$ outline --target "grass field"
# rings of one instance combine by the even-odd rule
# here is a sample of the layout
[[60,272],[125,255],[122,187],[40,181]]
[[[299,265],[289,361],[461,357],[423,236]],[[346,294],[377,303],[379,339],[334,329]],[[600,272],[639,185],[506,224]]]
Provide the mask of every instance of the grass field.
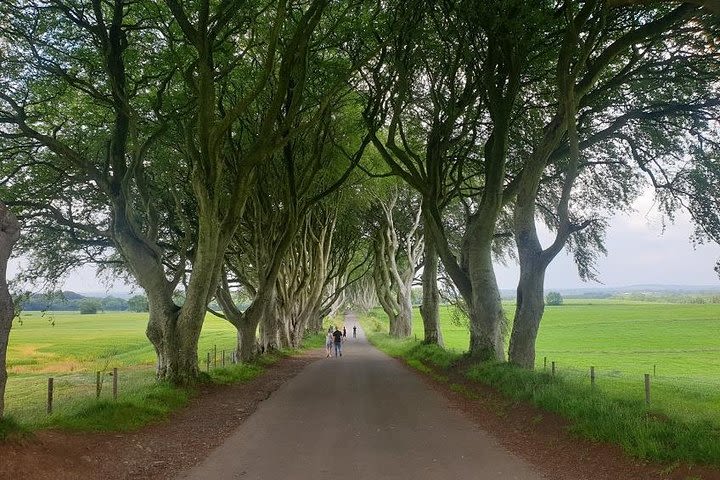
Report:
[[[11,330],[7,362],[9,375],[6,394],[6,413],[30,429],[49,425],[68,424],[67,417],[77,417],[95,397],[96,371],[102,371],[103,386],[102,399],[111,399],[112,369],[118,367],[119,399],[141,405],[151,404],[146,395],[157,399],[159,404],[183,403],[184,394],[173,395],[161,386],[155,386],[154,369],[155,354],[151,345],[145,336],[147,313],[118,312],[85,315],[69,312],[42,314],[38,312],[26,312]],[[234,328],[224,320],[208,315],[204,324],[199,345],[199,354],[202,360],[217,344],[218,354],[224,349],[230,352],[235,348],[236,336]],[[54,378],[54,415],[45,415],[48,376]],[[252,368],[246,372],[234,372],[241,377],[252,373]]]
[[[552,361],[556,362],[557,371],[577,376],[589,382],[589,367],[595,367],[597,385],[609,394],[622,398],[644,399],[644,373],[651,374],[653,407],[664,412],[668,411],[688,419],[708,419],[720,426],[720,304],[672,304],[595,300],[578,302],[568,301],[562,306],[546,307],[537,342],[536,365],[541,370],[546,356],[549,368]],[[441,311],[441,322],[446,348],[460,352],[466,352],[469,338],[466,327],[452,324],[450,310],[445,306]],[[420,340],[423,335],[423,327],[419,312],[414,310],[413,331]],[[514,312],[514,304],[506,303],[506,314],[510,320]],[[375,311],[376,316],[380,319],[384,316],[381,311]]]
[[[720,463],[720,323],[720,305],[669,304],[594,300],[579,302],[566,302],[564,306],[546,308],[537,343],[537,375],[512,374],[502,369],[476,369],[473,374],[479,379],[499,386],[511,396],[530,400],[575,419],[578,430],[592,438],[616,441],[640,457],[687,460]],[[442,330],[447,348],[458,353],[466,352],[468,341],[467,327],[452,323],[450,310],[444,307],[441,311]],[[589,399],[595,401],[598,394],[604,398],[603,408],[628,418],[592,424],[577,405]],[[546,383],[542,376],[544,357],[549,363],[555,361],[562,386]],[[382,311],[374,311],[367,325],[372,329],[378,326],[384,329],[387,320]],[[651,373],[651,405],[644,406],[644,373]],[[670,434],[661,428],[677,430],[676,445],[669,447],[656,437]],[[384,348],[404,354],[414,341],[401,344],[388,342]],[[418,339],[422,339],[423,329],[419,314],[415,310],[413,327]],[[597,387],[590,391],[589,366],[595,366]],[[661,423],[655,435],[645,420],[647,415]],[[515,305],[505,304],[507,315],[511,320]],[[623,435],[618,429],[630,429],[636,440]],[[547,392],[537,385],[553,385]],[[596,416],[596,405],[587,408]],[[619,414],[627,406],[628,412]],[[641,430],[648,431],[644,438]]]
[[[595,300],[579,302],[566,301],[565,305],[546,308],[537,342],[537,360],[540,367],[546,355],[549,361],[554,360],[561,366],[595,367],[618,374],[634,374],[653,373],[653,366],[657,365],[657,374],[672,376],[689,376],[711,380],[720,380],[720,304],[690,305]],[[442,308],[441,313],[442,330],[447,349],[466,351],[469,339],[466,327],[451,324],[449,308]],[[419,314],[415,309],[413,330],[422,339],[423,327]],[[506,316],[511,320],[514,312],[514,304],[506,303]],[[379,319],[384,315],[377,311]]]

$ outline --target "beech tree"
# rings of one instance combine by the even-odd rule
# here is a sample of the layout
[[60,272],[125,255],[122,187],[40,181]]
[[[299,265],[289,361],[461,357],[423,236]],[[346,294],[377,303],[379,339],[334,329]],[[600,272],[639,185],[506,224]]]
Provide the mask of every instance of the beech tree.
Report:
[[[403,16],[409,20],[374,70],[368,70],[369,128],[375,135],[372,141],[393,172],[422,194],[427,236],[435,241],[446,270],[465,300],[470,316],[471,354],[484,359],[503,359],[503,315],[492,267],[492,255],[510,234],[517,245],[522,270],[511,347],[511,360],[525,366],[534,364],[534,343],[543,303],[542,285],[546,267],[565,245],[573,251],[583,277],[592,278],[592,258],[602,247],[603,218],[598,205],[607,204],[610,210],[627,208],[640,183],[638,173],[653,167],[648,158],[633,165],[608,155],[621,153],[616,141],[634,138],[626,131],[646,121],[649,129],[679,139],[675,131],[693,129],[716,106],[707,75],[714,61],[713,49],[698,48],[708,34],[700,10],[688,4],[652,8],[608,9],[604,2],[537,3],[530,6],[511,1],[493,2],[491,6],[459,1],[430,6],[409,5]],[[448,238],[448,214],[442,210],[455,195],[462,200],[466,211],[462,241],[455,249]],[[537,240],[535,221],[541,217],[556,233],[555,241],[544,250]],[[667,88],[660,88],[656,79],[668,74]],[[683,93],[673,100],[672,89]],[[433,197],[432,192],[445,192],[443,197]]]
[[375,205],[378,216],[373,237],[373,275],[376,294],[378,301],[389,318],[389,331],[391,336],[402,338],[412,335],[412,285],[423,254],[423,239],[420,227],[421,211],[416,201],[407,189],[392,187],[388,194],[380,197]]
[[375,290],[373,276],[367,275],[358,280],[353,286],[349,288],[346,298],[346,306],[360,313],[366,313],[379,304]]
[[[197,342],[207,305],[215,293],[226,250],[232,240],[243,213],[257,166],[289,141],[288,132],[297,127],[295,122],[306,92],[306,70],[311,39],[329,2],[322,0],[313,1],[299,16],[285,1],[277,2],[271,14],[266,10],[269,5],[242,5],[238,2],[225,2],[215,5],[201,1],[196,10],[179,2],[168,0],[167,4],[174,20],[167,32],[171,38],[177,37],[191,52],[177,67],[185,72],[185,88],[196,113],[178,120],[184,141],[182,152],[190,168],[190,178],[197,209],[197,231],[190,276],[186,288],[186,299],[173,325],[170,349],[179,352],[185,375],[195,376],[197,372]],[[238,123],[246,115],[254,115],[259,102],[264,107],[250,138]],[[250,58],[248,52],[233,45],[242,33],[249,39],[246,49],[258,48],[255,37],[266,38],[266,46]],[[249,82],[238,88],[236,82],[248,73],[243,60],[260,62]],[[150,337],[155,342],[166,337],[167,323],[154,325],[160,336]],[[260,26],[267,28],[269,33],[261,32]]]
[[[368,122],[372,131],[379,132],[386,122],[388,127],[372,140],[393,172],[422,194],[426,237],[431,237],[447,272],[465,300],[470,314],[470,354],[476,358],[501,360],[505,358],[502,334],[504,315],[492,264],[497,221],[512,197],[517,182],[507,182],[508,143],[524,72],[529,70],[530,54],[538,46],[545,4],[531,5],[514,1],[498,1],[480,4],[472,1],[459,1],[424,7],[414,4],[406,5],[409,12],[417,12],[418,18],[407,12],[409,36],[414,41],[400,41],[387,56],[388,68],[376,68],[370,75],[371,99],[376,103]],[[449,241],[442,209],[452,198],[461,194],[467,198],[463,238],[458,252]],[[408,134],[424,131],[426,135],[417,134],[420,141],[408,141]],[[413,117],[424,123],[423,129],[412,128]]]
[[4,396],[7,379],[6,358],[10,331],[15,314],[15,306],[9,291],[7,280],[7,265],[14,245],[20,237],[20,229],[18,220],[8,209],[4,203],[0,201],[0,420],[4,414]]
[[[154,11],[137,4],[130,18],[130,5],[120,1],[109,4],[97,1],[80,5],[72,2],[12,2],[4,5],[6,22],[1,26],[3,40],[12,46],[3,61],[13,72],[4,76],[0,107],[4,148],[11,162],[3,162],[3,170],[12,178],[7,184],[10,203],[20,207],[20,215],[32,223],[31,236],[26,245],[40,257],[59,259],[48,252],[83,252],[83,259],[104,258],[109,247],[117,250],[149,297],[151,325],[176,315],[179,309],[172,301],[172,293],[179,280],[179,276],[166,277],[163,250],[160,244],[161,215],[153,208],[162,204],[155,194],[168,190],[154,185],[148,169],[148,155],[164,128],[163,122],[147,122],[146,113],[162,118],[162,96],[167,87],[166,74],[156,67],[163,62],[147,63],[140,52],[158,52],[150,42],[151,30],[137,26],[153,20]],[[158,346],[158,377],[166,378],[171,361]],[[57,270],[45,273],[60,274],[68,268],[61,260]]]
[[275,314],[264,325],[265,343],[279,347],[286,346],[297,347],[312,319],[318,317],[328,273],[329,261],[337,218],[337,211],[333,209],[316,209],[308,215],[303,230],[294,243],[291,254],[284,259],[280,274],[277,280],[278,300]]
[[[6,22],[2,24],[3,43],[13,46],[6,58],[0,107],[4,148],[11,161],[2,165],[13,177],[10,203],[22,208],[21,215],[43,226],[46,241],[28,242],[29,249],[50,258],[50,250],[72,252],[77,260],[115,262],[131,274],[147,293],[150,313],[147,333],[158,355],[158,377],[180,384],[192,383],[197,375],[197,341],[208,301],[215,293],[224,254],[234,235],[252,186],[255,169],[287,144],[293,135],[324,115],[329,103],[357,67],[350,58],[364,58],[352,42],[351,12],[361,13],[356,4],[334,5],[321,34],[314,36],[330,2],[317,0],[299,9],[293,2],[199,2],[195,8],[168,0],[167,7],[153,2],[43,2],[3,3]],[[325,91],[315,87],[312,102],[306,102],[308,67],[324,81]],[[185,303],[176,305],[172,295],[181,280],[185,283]],[[346,45],[329,57],[322,57],[328,47]],[[178,230],[176,217],[190,217],[185,228]],[[306,121],[295,122],[301,110]],[[30,190],[40,195],[25,196]]]
[[[221,315],[238,328],[238,349],[241,359],[246,360],[254,354],[255,332],[259,324],[263,332],[280,330],[274,327],[265,329],[266,322],[282,322],[285,318],[276,316],[279,279],[284,265],[293,260],[287,256],[298,254],[292,249],[298,235],[312,216],[314,209],[344,186],[362,157],[369,140],[358,134],[357,121],[350,113],[355,102],[351,91],[344,91],[333,106],[309,129],[293,136],[275,156],[259,167],[247,209],[225,258],[225,271],[216,296],[224,311]],[[253,299],[245,311],[241,312],[232,302],[231,285],[242,285]],[[280,348],[276,334],[263,339],[263,347]],[[323,287],[325,279],[324,268],[316,272]],[[302,336],[308,321],[303,321],[301,331],[290,332]],[[300,339],[285,336],[296,347]],[[297,122],[303,122],[303,114],[299,114]],[[290,105],[289,97],[285,106]],[[281,115],[287,114],[286,108]]]
[[[674,194],[678,201],[686,203],[686,207],[690,212],[696,227],[693,237],[696,242],[703,243],[708,241],[720,244],[720,198],[720,160],[717,141],[710,146],[699,144],[700,150],[696,152],[698,158],[693,166],[678,176],[678,181],[673,184],[682,189],[683,195]],[[720,259],[714,268],[720,277]]]
[[[684,149],[686,128],[703,129],[700,119],[711,115],[717,107],[711,83],[715,78],[708,74],[715,55],[703,51],[702,28],[696,21],[701,10],[684,5],[671,9],[643,10],[641,14],[632,10],[606,10],[602,2],[563,3],[562,41],[554,56],[555,83],[549,86],[556,99],[541,128],[530,134],[529,152],[519,177],[519,186],[514,208],[513,226],[521,272],[517,292],[517,304],[510,343],[510,361],[530,369],[535,365],[534,345],[543,311],[543,287],[546,268],[565,245],[573,251],[582,278],[592,278],[593,249],[602,251],[603,211],[627,208],[642,182],[639,174],[659,159],[637,159],[635,168],[625,152],[612,146],[645,137],[641,130],[652,131],[651,140],[680,155]],[[541,247],[534,224],[541,217],[556,234],[548,248]],[[655,81],[659,76],[665,79],[661,87]],[[524,132],[533,132],[529,125]]]

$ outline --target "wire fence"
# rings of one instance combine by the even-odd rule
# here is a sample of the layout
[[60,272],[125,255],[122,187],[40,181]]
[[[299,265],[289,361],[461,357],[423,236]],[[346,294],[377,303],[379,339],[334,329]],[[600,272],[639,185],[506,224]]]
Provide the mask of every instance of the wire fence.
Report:
[[661,365],[654,364],[644,366],[634,365],[630,368],[621,369],[617,364],[594,364],[583,367],[554,360],[550,356],[546,356],[537,364],[536,369],[541,369],[552,373],[553,364],[555,364],[555,372],[578,377],[583,377],[590,381],[593,370],[598,383],[600,379],[633,381],[639,378],[643,380],[643,375],[648,374],[654,380],[669,384],[691,385],[720,389],[720,376],[709,374],[705,375],[697,374],[691,374],[681,375],[664,373]]
[[[105,362],[101,370],[84,370],[69,372],[35,373],[25,373],[21,375],[10,373],[6,390],[5,407],[6,414],[25,422],[36,425],[43,425],[50,415],[62,415],[80,411],[95,401],[123,401],[157,383],[156,368],[150,364],[112,366],[112,362]],[[236,350],[219,348],[216,344],[210,350],[199,355],[198,368],[206,373],[215,368],[228,367],[239,362]]]
[[155,368],[150,365],[137,365],[139,366],[114,368],[104,371],[80,371],[82,372],[25,375],[21,377],[9,376],[6,398],[6,413],[23,421],[42,424],[43,420],[39,417],[44,414],[57,414],[68,413],[86,406],[92,400],[122,400],[155,383]]
[[689,374],[685,375],[664,374],[661,365],[632,365],[623,370],[615,364],[595,365],[581,367],[553,360],[550,356],[539,359],[536,369],[559,377],[568,382],[593,388],[611,397],[626,401],[644,402],[650,409],[690,419],[705,419],[720,424],[720,377],[716,375]]

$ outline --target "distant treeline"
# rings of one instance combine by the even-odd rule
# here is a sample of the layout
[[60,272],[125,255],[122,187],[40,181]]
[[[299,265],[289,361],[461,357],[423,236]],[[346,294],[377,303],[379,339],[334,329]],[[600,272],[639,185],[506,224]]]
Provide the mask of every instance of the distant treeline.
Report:
[[669,293],[651,292],[647,293],[641,292],[634,292],[618,295],[614,295],[612,298],[624,300],[666,303],[689,304],[720,304],[720,294],[716,293],[709,293],[705,294],[699,293]]
[[142,295],[137,295],[127,300],[111,296],[101,297],[90,297],[81,295],[74,292],[67,291],[65,292],[57,292],[42,294],[33,294],[21,300],[22,310],[27,311],[81,311],[91,309],[98,311],[130,311],[143,312],[148,310],[147,298]]

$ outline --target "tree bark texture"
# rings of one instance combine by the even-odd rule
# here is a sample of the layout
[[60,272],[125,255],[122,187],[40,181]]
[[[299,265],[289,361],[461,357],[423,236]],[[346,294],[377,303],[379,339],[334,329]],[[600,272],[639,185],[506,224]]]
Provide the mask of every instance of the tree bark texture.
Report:
[[[505,361],[503,334],[505,319],[492,261],[492,234],[488,235],[481,235],[470,245],[468,262],[469,268],[469,274],[472,284],[472,295],[468,305],[470,320],[470,342],[469,351],[472,356],[481,360]],[[495,223],[493,220],[492,225],[493,232]]]
[[546,268],[542,265],[542,261],[538,257],[535,261],[527,260],[521,263],[520,277],[517,289],[517,302],[509,348],[509,361],[524,368],[533,369],[535,364],[535,345],[540,323],[544,312],[544,280]]
[[0,202],[0,420],[4,414],[4,397],[7,379],[6,358],[10,331],[15,313],[14,304],[8,288],[7,277],[7,266],[13,247],[20,237],[20,227],[17,219],[7,208],[4,203]]
[[284,262],[282,272],[278,279],[279,311],[288,334],[290,345],[295,348],[299,347],[305,333],[313,323],[321,325],[320,311],[322,306],[323,293],[328,286],[329,264],[333,249],[334,233],[337,218],[336,211],[325,214],[314,213],[309,216],[301,234],[297,238],[291,254]]
[[438,253],[436,249],[431,235],[426,235],[424,239],[425,241],[425,248],[422,281],[422,304],[419,309],[421,314],[424,326],[424,343],[428,344],[444,345],[439,318],[439,293],[437,281],[438,271]]
[[[413,224],[407,232],[398,232],[395,225],[394,216],[394,210],[397,200],[395,195],[388,203],[380,203],[381,214],[379,221],[379,227],[376,231],[373,241],[374,257],[374,277],[376,292],[378,300],[389,319],[389,332],[391,336],[398,338],[406,338],[412,334],[412,284],[423,250],[423,241],[418,229],[421,217],[421,208],[416,212]],[[405,237],[402,248],[398,237],[399,233]]]

